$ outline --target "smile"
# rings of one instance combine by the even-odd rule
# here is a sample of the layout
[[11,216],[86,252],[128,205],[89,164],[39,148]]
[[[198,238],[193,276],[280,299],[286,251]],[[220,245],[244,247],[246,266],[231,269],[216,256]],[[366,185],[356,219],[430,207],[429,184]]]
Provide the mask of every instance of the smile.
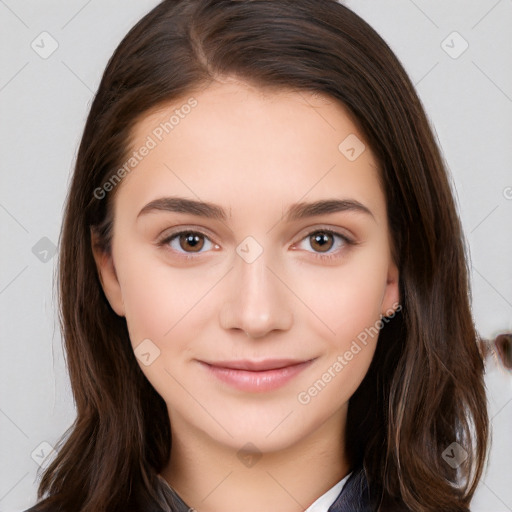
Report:
[[251,392],[262,392],[274,390],[282,387],[311,364],[313,359],[305,361],[279,360],[269,360],[257,362],[244,360],[242,361],[223,361],[210,363],[199,361],[202,366],[213,376],[223,382],[242,391]]

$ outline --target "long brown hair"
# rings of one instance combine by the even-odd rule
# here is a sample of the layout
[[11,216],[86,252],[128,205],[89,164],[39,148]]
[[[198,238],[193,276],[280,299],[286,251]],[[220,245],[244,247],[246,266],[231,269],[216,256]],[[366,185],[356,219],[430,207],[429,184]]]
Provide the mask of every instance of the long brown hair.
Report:
[[[75,422],[59,441],[58,455],[45,471],[38,490],[38,498],[47,498],[34,510],[76,512],[159,510],[158,473],[166,466],[172,445],[166,404],[144,376],[133,353],[125,320],[114,313],[102,291],[91,249],[91,227],[98,233],[100,248],[109,252],[112,233],[112,203],[116,188],[100,199],[96,191],[107,183],[130,155],[133,126],[149,111],[207,87],[215,78],[233,76],[262,88],[320,92],[344,104],[379,162],[381,183],[386,197],[393,255],[400,272],[401,312],[381,328],[374,358],[365,379],[349,402],[346,443],[350,464],[364,466],[375,510],[467,511],[484,466],[488,447],[488,416],[483,378],[484,368],[471,311],[466,248],[447,173],[421,103],[403,67],[383,39],[360,17],[334,0],[164,0],[137,23],[123,39],[107,65],[85,125],[67,201],[60,242],[59,272],[60,318],[77,416]],[[448,463],[455,453],[468,455],[460,464]]]

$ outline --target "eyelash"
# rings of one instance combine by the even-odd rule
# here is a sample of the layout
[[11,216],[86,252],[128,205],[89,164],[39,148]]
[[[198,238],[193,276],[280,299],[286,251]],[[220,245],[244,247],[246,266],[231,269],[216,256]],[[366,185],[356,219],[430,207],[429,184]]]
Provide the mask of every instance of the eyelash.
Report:
[[[203,236],[211,241],[209,236],[207,234],[200,231],[192,230],[181,230],[183,231],[176,232],[166,236],[157,242],[158,247],[166,246],[174,239],[184,234],[190,234]],[[350,239],[345,235],[333,230],[325,228],[326,229],[317,229],[312,231],[302,238],[299,242],[301,242],[311,236],[318,233],[326,233],[341,238],[344,244],[348,246],[356,245],[355,241]],[[339,254],[334,253],[330,253],[327,255],[316,252],[311,253],[317,258],[324,261],[328,260],[332,260],[340,257]],[[189,260],[194,259],[198,256],[184,253],[176,253],[182,258]]]

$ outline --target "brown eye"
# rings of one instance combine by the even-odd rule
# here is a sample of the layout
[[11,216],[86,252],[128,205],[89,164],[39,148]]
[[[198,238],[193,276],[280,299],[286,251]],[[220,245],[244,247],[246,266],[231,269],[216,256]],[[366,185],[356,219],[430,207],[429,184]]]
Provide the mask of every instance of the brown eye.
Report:
[[316,251],[321,252],[327,252],[333,247],[334,243],[334,238],[332,233],[322,231],[318,231],[310,235],[309,239],[311,247]]
[[189,232],[191,233],[184,233],[179,235],[179,242],[180,248],[187,252],[199,252],[203,248],[204,244],[204,236],[198,233]]
[[323,260],[332,260],[341,258],[345,251],[351,246],[356,245],[356,242],[345,235],[335,231],[325,228],[312,231],[301,240],[298,247],[303,249],[307,252],[312,253],[312,255]]
[[166,237],[157,243],[159,246],[163,246],[179,256],[188,255],[187,258],[191,258],[195,254],[199,255],[209,251],[207,250],[215,250],[219,249],[219,246],[213,243],[207,235],[201,232],[195,231],[180,231]]

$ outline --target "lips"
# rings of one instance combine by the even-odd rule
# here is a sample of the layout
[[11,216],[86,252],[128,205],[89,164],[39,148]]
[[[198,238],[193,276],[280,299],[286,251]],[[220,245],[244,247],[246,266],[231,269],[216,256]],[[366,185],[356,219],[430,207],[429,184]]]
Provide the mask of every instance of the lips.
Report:
[[219,361],[208,363],[206,363],[216,367],[240,370],[255,371],[265,371],[288,367],[306,362],[302,360],[282,359],[274,359],[272,360],[253,361],[249,360],[225,361]]
[[198,361],[211,377],[212,376],[233,388],[246,392],[266,392],[280,388],[286,384],[311,364],[314,360],[268,359],[267,360],[257,361],[246,360],[206,362]]

